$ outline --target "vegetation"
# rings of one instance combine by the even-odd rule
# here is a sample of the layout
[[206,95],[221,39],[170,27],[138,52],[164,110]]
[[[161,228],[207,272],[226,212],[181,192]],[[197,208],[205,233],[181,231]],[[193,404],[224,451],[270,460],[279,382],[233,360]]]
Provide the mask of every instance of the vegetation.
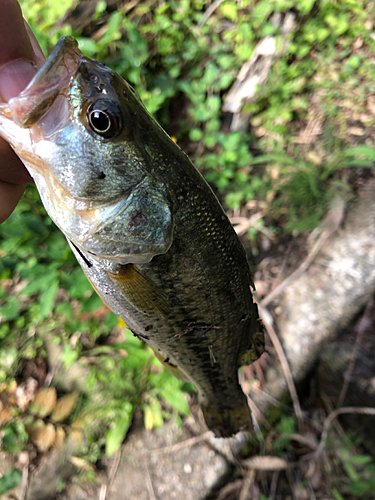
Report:
[[[210,12],[204,0],[146,0],[136,3],[123,2],[118,9],[111,11],[105,1],[96,2],[94,11],[77,20],[72,13],[65,15],[76,3],[72,0],[20,0],[24,14],[45,52],[49,52],[60,37],[71,34],[77,38],[82,51],[113,68],[134,86],[149,110],[188,153],[214,189],[227,210],[249,215],[252,209],[249,203],[253,199],[261,213],[260,225],[265,224],[274,235],[297,234],[314,229],[325,214],[330,201],[337,192],[348,199],[352,194],[351,178],[374,164],[374,102],[367,98],[374,94],[375,67],[368,55],[375,50],[372,21],[375,5],[363,0],[299,0],[223,0]],[[34,187],[30,186],[13,216],[0,227],[0,418],[5,425],[2,435],[3,450],[19,452],[29,440],[42,452],[49,438],[51,445],[72,432],[81,433],[85,419],[90,419],[92,434],[83,437],[85,458],[94,462],[102,453],[113,454],[122,443],[135,413],[141,409],[147,429],[162,425],[165,418],[179,419],[189,411],[184,392],[193,390],[163,371],[148,347],[138,341],[114,315],[106,310],[80,270],[63,237],[46,215]],[[246,132],[230,131],[222,110],[223,98],[259,42],[264,36],[275,36],[277,45],[282,43],[281,25],[273,21],[274,12],[283,17],[291,10],[296,14],[296,27],[290,35],[286,52],[275,59],[266,83],[243,109],[250,125]],[[40,399],[40,406],[20,405],[15,395],[24,390],[29,367],[35,368],[46,356],[47,343],[59,347],[65,369],[75,366],[89,368],[85,388],[66,390],[71,396],[69,409],[60,388],[52,401],[38,387],[33,394]],[[345,462],[346,484],[334,484],[331,494],[338,499],[369,494],[374,489],[373,474],[375,465],[370,457],[361,455]],[[275,453],[290,449],[295,422],[285,415],[276,431]],[[21,480],[16,470],[0,478],[0,495]],[[36,378],[42,387],[50,367],[45,366]],[[55,410],[59,402],[64,407],[63,417],[56,418]],[[253,228],[249,234],[257,252],[257,232]]]

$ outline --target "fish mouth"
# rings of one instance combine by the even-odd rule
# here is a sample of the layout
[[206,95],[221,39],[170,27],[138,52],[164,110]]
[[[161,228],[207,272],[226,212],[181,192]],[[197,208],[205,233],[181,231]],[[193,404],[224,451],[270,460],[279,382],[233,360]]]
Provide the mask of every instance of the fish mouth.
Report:
[[70,82],[78,67],[81,61],[84,57],[78,48],[78,42],[71,36],[60,39],[52,52],[42,67],[36,74],[29,84],[20,94],[9,101],[8,105],[11,117],[17,126],[24,128],[30,128],[37,123],[42,116],[49,110],[57,97],[65,92],[69,89]]
[[42,158],[44,151],[40,151],[42,140],[50,137],[56,132],[64,128],[71,118],[71,112],[69,108],[69,90],[70,84],[84,56],[79,50],[77,41],[72,37],[65,37],[60,40],[44,64],[38,71],[25,89],[17,96],[10,99],[8,103],[0,103],[0,135],[12,146],[16,153],[24,162],[32,177],[35,177],[33,173],[42,173],[44,165]]

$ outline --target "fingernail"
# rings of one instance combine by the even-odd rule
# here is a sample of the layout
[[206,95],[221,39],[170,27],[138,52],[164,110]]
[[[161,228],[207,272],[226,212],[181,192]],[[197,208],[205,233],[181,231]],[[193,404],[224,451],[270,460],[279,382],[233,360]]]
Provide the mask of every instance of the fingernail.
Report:
[[30,60],[21,58],[9,62],[0,67],[0,97],[4,102],[8,102],[13,97],[17,96],[28,84],[34,76],[37,70],[34,64]]

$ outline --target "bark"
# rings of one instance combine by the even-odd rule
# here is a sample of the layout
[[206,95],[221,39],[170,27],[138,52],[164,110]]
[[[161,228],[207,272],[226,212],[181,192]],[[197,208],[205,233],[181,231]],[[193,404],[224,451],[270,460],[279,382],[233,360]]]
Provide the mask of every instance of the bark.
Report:
[[[368,303],[375,290],[375,199],[374,194],[375,182],[371,181],[361,191],[356,201],[349,206],[347,215],[342,228],[334,233],[306,272],[288,285],[278,298],[280,314],[275,318],[275,324],[295,382],[302,381],[326,347],[360,310]],[[279,400],[286,395],[287,387],[285,378],[274,350],[272,348],[265,376],[266,382],[262,389],[251,388],[250,396],[260,411],[265,415],[271,407],[269,395]],[[342,354],[332,351],[333,359]]]

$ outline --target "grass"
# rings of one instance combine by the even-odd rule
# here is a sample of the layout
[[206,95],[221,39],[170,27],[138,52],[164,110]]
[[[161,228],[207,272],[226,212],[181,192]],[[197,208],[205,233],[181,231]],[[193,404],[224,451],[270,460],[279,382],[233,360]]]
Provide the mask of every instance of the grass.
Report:
[[[347,180],[354,169],[371,169],[374,161],[374,92],[375,68],[370,57],[375,48],[372,20],[375,7],[369,2],[349,0],[326,1],[296,0],[223,1],[209,16],[204,0],[161,1],[147,0],[111,12],[102,0],[82,27],[73,30],[63,16],[74,4],[73,0],[21,0],[23,12],[46,54],[61,36],[73,34],[78,40],[82,51],[112,67],[134,86],[149,110],[188,153],[214,189],[227,210],[248,213],[247,204],[253,200],[261,201],[262,223],[268,226],[275,235],[300,234],[315,228],[324,216],[330,201],[337,192],[349,200],[353,190]],[[49,428],[80,431],[84,417],[102,424],[91,425],[93,432],[85,438],[85,454],[94,462],[103,453],[111,454],[121,445],[135,412],[141,409],[147,429],[160,426],[166,418],[180,419],[189,412],[183,390],[189,389],[160,368],[149,348],[137,341],[112,313],[107,313],[78,267],[62,235],[46,216],[34,187],[30,186],[12,217],[0,227],[0,380],[2,401],[6,400],[9,422],[3,434],[3,448],[14,453],[24,448],[35,423],[41,422]],[[26,366],[36,367],[40,359],[46,359],[46,341],[52,331],[65,368],[76,366],[89,368],[86,391],[82,391],[71,412],[62,423],[52,420],[53,410],[46,416],[19,407],[13,396],[25,380]],[[292,9],[296,16],[296,27],[286,53],[275,60],[267,81],[253,101],[243,105],[249,126],[246,132],[230,131],[222,111],[223,98],[262,37],[273,35],[280,44],[281,33],[271,20],[274,11],[283,16]],[[354,474],[349,462],[344,471],[353,491],[335,486],[335,497],[344,498],[365,483]],[[281,441],[276,439],[275,447],[289,447],[285,429],[278,429]],[[0,484],[0,491],[19,479],[17,473],[10,474]],[[364,471],[375,466],[366,457],[361,465]],[[256,251],[257,237],[252,227],[249,233]],[[58,389],[60,399],[64,392]]]

